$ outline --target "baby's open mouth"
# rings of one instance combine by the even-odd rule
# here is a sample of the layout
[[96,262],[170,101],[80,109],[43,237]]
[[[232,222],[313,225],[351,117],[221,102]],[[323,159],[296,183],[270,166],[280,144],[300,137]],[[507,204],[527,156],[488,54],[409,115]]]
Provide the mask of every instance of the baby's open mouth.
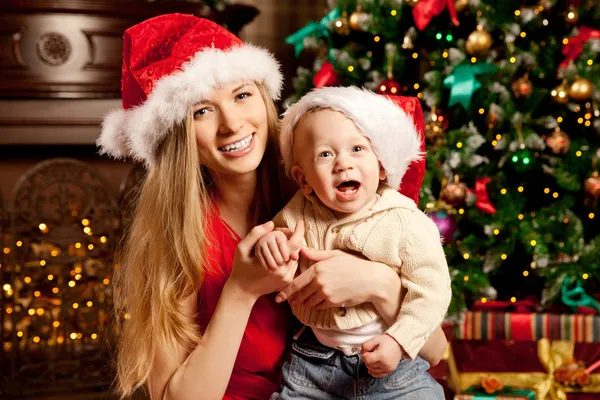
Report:
[[344,182],[340,184],[336,187],[337,190],[344,193],[350,193],[354,192],[358,190],[360,186],[360,183],[356,181],[351,180],[351,181]]

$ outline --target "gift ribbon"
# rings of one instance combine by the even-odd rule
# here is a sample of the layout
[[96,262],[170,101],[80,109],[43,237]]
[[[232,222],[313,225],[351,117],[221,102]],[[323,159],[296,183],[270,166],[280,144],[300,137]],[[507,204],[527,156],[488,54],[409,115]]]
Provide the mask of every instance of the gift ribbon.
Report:
[[[571,341],[551,341],[545,338],[537,341],[537,351],[540,362],[547,372],[493,372],[493,375],[505,384],[513,387],[530,388],[535,391],[537,400],[567,400],[566,393],[600,393],[600,374],[590,374],[590,384],[579,388],[565,387],[554,380],[554,373],[556,369],[574,356],[575,343]],[[454,356],[450,345],[448,363],[451,388],[455,391],[459,392],[480,384],[482,378],[491,372],[472,372],[462,373],[458,371]]]
[[444,79],[444,86],[450,88],[450,94],[449,107],[458,104],[462,105],[465,110],[469,110],[471,100],[474,93],[477,90],[481,87],[481,83],[476,78],[477,75],[493,73],[498,70],[498,66],[488,63],[480,63],[476,64],[465,64],[457,65],[449,76]]
[[563,279],[561,289],[561,299],[564,304],[575,309],[580,306],[591,308],[596,310],[600,315],[600,304],[591,296],[587,294],[583,288],[580,280],[575,280],[575,288],[570,288],[571,281],[568,276]]
[[596,30],[591,28],[587,26],[581,26],[579,29],[579,34],[573,37],[569,38],[567,43],[563,45],[562,53],[567,57],[561,62],[560,67],[564,67],[574,60],[580,55],[583,50],[584,43],[591,39],[600,39],[600,30]]
[[478,178],[476,181],[474,190],[468,190],[475,195],[476,199],[475,205],[477,209],[487,214],[495,214],[496,210],[495,206],[491,202],[487,190],[487,186],[491,181],[491,177],[486,177],[482,178]]
[[454,3],[454,0],[421,0],[413,7],[413,17],[417,28],[421,31],[426,28],[432,19],[434,17],[442,13],[447,6],[453,23],[457,26],[459,25],[458,19]]
[[335,60],[333,54],[333,44],[329,30],[329,24],[341,17],[339,8],[335,8],[318,22],[311,21],[305,26],[299,30],[285,38],[285,42],[294,46],[295,56],[298,57],[304,48],[304,41],[307,37],[315,35],[316,36],[325,38],[327,40],[329,48],[329,59],[333,64]]
[[473,393],[473,396],[471,400],[491,400],[491,395],[496,396],[515,396],[526,397],[530,400],[535,400],[535,392],[531,390],[513,389],[510,387],[506,387],[502,389],[490,394],[486,393],[479,387],[471,387],[464,392],[469,393]]

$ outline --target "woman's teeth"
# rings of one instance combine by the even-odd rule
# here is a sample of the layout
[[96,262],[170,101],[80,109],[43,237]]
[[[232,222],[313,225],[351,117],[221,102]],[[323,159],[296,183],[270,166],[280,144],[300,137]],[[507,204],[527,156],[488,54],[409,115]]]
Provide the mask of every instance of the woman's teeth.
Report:
[[249,136],[243,139],[238,142],[218,148],[222,151],[226,152],[230,152],[242,150],[248,147],[250,144],[252,140],[252,135]]

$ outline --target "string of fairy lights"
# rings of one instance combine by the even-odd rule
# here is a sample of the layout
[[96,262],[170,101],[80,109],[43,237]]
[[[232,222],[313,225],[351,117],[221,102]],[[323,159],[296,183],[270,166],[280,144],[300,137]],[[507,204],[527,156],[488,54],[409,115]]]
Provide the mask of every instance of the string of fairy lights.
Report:
[[[104,328],[110,294],[109,268],[98,268],[96,263],[92,272],[86,273],[85,262],[92,260],[103,263],[90,252],[94,250],[110,251],[110,248],[100,249],[109,244],[109,238],[105,235],[94,236],[90,219],[84,218],[80,220],[82,232],[88,237],[87,241],[79,241],[68,245],[63,249],[44,239],[51,231],[47,223],[42,222],[37,226],[42,238],[28,241],[29,249],[24,249],[26,239],[14,241],[14,247],[3,247],[3,253],[8,256],[14,251],[26,251],[26,257],[33,255],[42,256],[35,260],[26,260],[23,265],[6,263],[0,266],[0,272],[9,277],[14,272],[14,280],[1,286],[4,293],[3,305],[5,316],[3,329],[5,333],[4,349],[9,352],[15,343],[22,349],[32,345],[53,346],[67,344],[97,344]],[[98,317],[83,321],[80,311],[92,311]],[[105,276],[90,278],[100,272],[105,272]],[[73,260],[67,262],[60,257],[64,255]],[[86,290],[92,284],[95,290]],[[82,293],[76,290],[82,285]]]

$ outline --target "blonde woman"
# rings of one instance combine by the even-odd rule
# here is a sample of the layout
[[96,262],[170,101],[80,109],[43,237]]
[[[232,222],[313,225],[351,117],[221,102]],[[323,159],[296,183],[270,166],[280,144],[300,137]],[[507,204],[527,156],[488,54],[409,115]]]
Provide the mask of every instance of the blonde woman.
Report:
[[[287,306],[276,302],[274,293],[291,283],[297,264],[292,260],[276,273],[265,270],[253,255],[254,244],[274,227],[269,221],[289,198],[281,194],[276,139],[278,118],[274,100],[278,98],[282,80],[277,62],[267,51],[241,42],[237,37],[212,22],[189,15],[170,14],[150,19],[127,30],[124,37],[122,88],[123,108],[106,116],[98,143],[101,151],[116,157],[130,156],[145,163],[148,169],[114,280],[116,313],[131,315],[122,323],[117,356],[117,391],[125,398],[144,385],[153,399],[269,399],[277,387],[281,364],[291,336],[291,315]],[[314,283],[331,306],[356,304],[370,301],[379,306],[399,303],[400,281],[390,268],[376,263],[365,269],[367,261],[340,252],[319,255],[309,281]],[[437,335],[429,347],[432,361],[438,360],[446,343],[442,333]],[[301,225],[291,238],[302,237]]]

